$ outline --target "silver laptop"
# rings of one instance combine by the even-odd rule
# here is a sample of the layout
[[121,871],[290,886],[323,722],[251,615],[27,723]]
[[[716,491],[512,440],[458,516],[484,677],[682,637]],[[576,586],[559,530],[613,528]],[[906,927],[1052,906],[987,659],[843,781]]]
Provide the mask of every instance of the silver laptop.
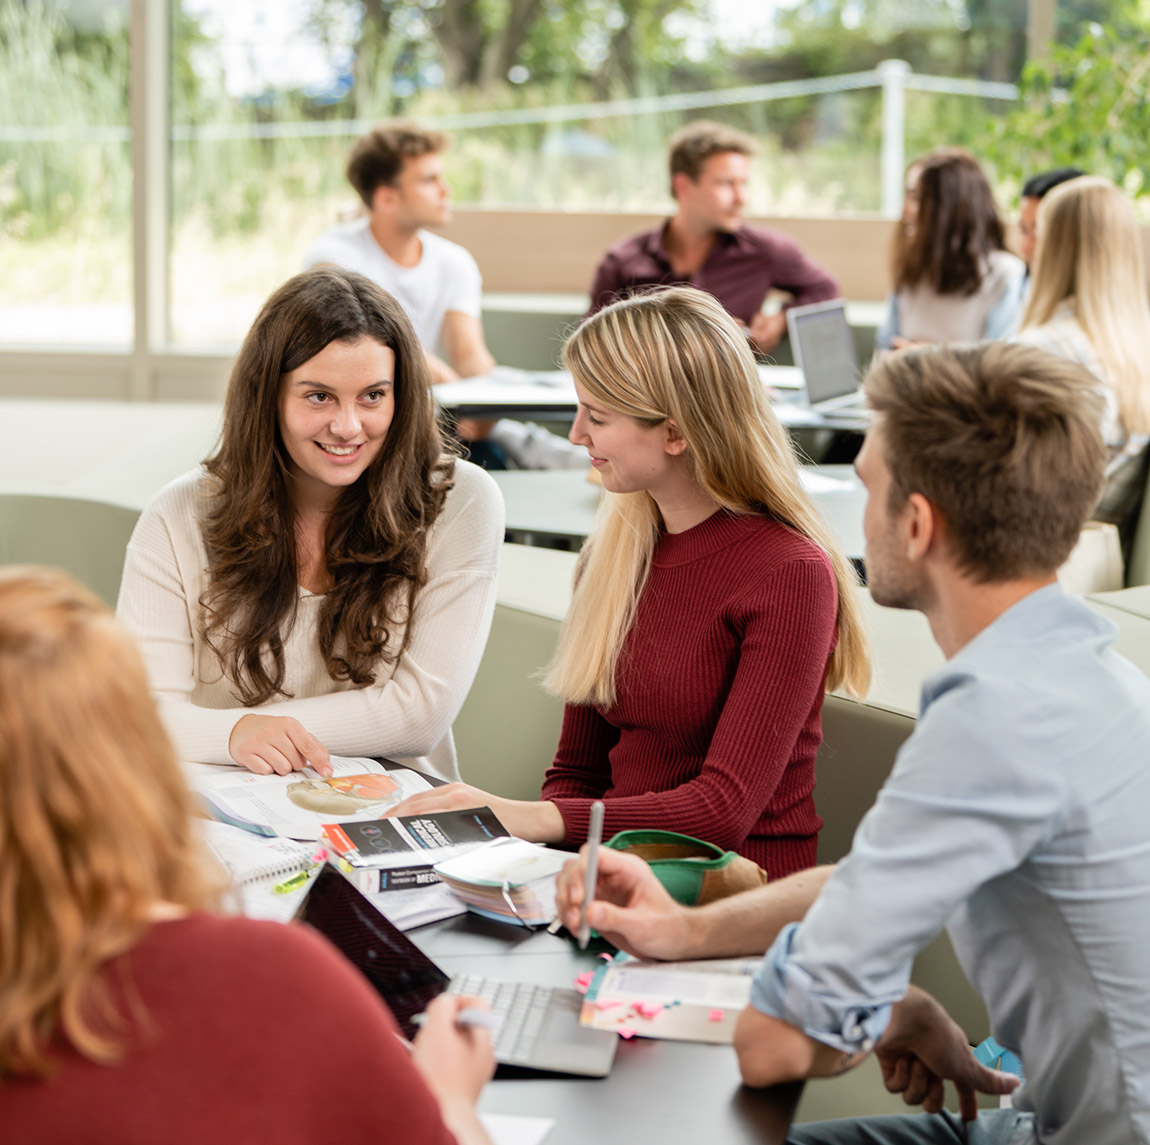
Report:
[[582,997],[574,990],[468,976],[453,978],[382,914],[339,872],[328,864],[316,878],[297,916],[323,934],[356,966],[389,1007],[405,1036],[413,1039],[416,1029],[414,1018],[442,991],[482,996],[504,1020],[494,1038],[495,1057],[500,1066],[600,1078],[609,1074],[619,1040],[616,1034],[579,1025]]
[[845,302],[839,299],[789,309],[786,313],[790,340],[795,362],[802,372],[806,403],[813,410],[829,418],[848,416],[855,419],[867,418],[868,412],[860,386],[860,372],[851,329],[847,320]]

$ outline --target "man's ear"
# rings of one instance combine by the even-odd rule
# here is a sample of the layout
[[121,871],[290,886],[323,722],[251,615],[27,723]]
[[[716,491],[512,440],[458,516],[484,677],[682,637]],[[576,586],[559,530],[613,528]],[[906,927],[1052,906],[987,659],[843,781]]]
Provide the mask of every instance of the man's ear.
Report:
[[688,444],[674,419],[669,416],[664,423],[665,439],[665,452],[673,456],[682,455],[688,448]]
[[396,198],[396,188],[386,184],[382,184],[376,187],[372,195],[372,213],[380,212],[385,214],[393,208]]
[[907,519],[906,538],[907,547],[906,554],[909,559],[921,560],[939,538],[939,521],[937,508],[920,493],[911,493],[904,508]]
[[685,172],[676,172],[671,179],[671,192],[673,197],[677,202],[681,199],[683,190],[685,186],[693,182]]

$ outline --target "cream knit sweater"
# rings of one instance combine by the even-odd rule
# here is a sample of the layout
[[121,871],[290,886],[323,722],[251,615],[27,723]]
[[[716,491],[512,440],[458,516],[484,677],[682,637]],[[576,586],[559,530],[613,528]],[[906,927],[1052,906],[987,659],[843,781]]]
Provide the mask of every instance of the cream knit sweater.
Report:
[[300,588],[296,623],[285,636],[286,688],[293,698],[270,702],[257,710],[241,706],[213,651],[204,643],[199,600],[206,588],[206,555],[199,526],[210,481],[200,468],[172,481],[145,509],[129,543],[117,613],[141,644],[154,694],[181,759],[209,763],[232,763],[227,744],[236,721],[253,710],[294,717],[335,754],[389,757],[448,780],[459,778],[450,728],[471,686],[484,649],[494,609],[497,567],[504,526],[504,508],[497,485],[485,471],[460,460],[442,514],[431,530],[427,554],[428,582],[416,597],[411,640],[402,657],[371,686],[360,688],[330,678],[319,651],[316,628],[322,598]]

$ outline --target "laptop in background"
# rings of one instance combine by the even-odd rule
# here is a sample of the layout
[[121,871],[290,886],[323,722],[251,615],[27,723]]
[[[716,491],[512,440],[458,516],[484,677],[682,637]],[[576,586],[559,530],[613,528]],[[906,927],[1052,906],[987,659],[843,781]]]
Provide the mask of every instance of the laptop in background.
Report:
[[496,1061],[505,1066],[581,1076],[602,1077],[609,1074],[619,1040],[615,1032],[594,1030],[578,1023],[583,998],[575,990],[488,979],[470,975],[452,977],[432,960],[330,864],[318,874],[297,916],[320,932],[356,966],[389,1007],[406,1038],[413,1038],[417,1029],[413,1020],[440,992],[462,993],[484,997],[504,1020],[494,1039]]
[[860,372],[851,329],[847,320],[845,300],[838,299],[792,308],[786,311],[789,336],[795,362],[802,372],[806,403],[813,410],[825,416],[848,416],[855,419],[867,418],[868,412],[860,386]]

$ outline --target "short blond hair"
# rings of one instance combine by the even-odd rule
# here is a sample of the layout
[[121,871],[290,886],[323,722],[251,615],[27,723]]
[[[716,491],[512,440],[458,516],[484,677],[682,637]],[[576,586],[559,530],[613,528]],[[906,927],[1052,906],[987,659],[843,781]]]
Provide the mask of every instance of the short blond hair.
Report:
[[1067,559],[1096,503],[1102,487],[1106,453],[1099,426],[1101,406],[1093,377],[1084,367],[1033,347],[1017,344],[985,343],[976,345],[921,348],[886,356],[873,367],[864,384],[869,405],[880,415],[884,459],[891,473],[890,508],[896,512],[916,491],[933,504],[944,519],[959,566],[978,581],[990,583],[1054,573]]

